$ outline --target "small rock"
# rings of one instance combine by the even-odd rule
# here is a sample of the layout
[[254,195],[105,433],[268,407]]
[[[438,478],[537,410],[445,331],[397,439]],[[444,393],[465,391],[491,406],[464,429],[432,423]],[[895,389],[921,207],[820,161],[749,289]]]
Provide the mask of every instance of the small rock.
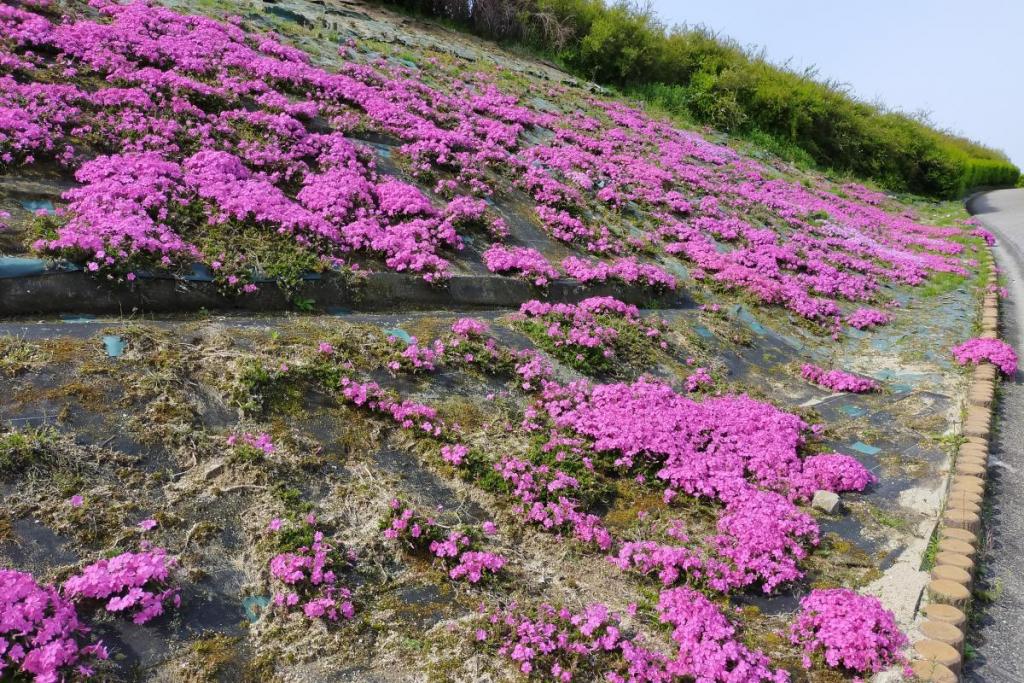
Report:
[[818,509],[830,514],[834,512],[839,508],[840,503],[840,499],[837,493],[824,490],[817,490],[814,494],[811,504],[812,508]]

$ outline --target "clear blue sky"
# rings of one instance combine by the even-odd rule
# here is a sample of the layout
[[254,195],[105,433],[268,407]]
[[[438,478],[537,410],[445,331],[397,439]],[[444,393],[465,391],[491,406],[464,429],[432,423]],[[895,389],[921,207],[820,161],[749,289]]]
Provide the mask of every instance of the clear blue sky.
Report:
[[704,25],[749,47],[764,48],[769,61],[780,63],[790,60],[795,69],[816,66],[820,76],[847,84],[855,96],[910,112],[927,111],[935,124],[1006,152],[1016,164],[1024,169],[1024,0],[859,0],[852,2],[817,0],[652,0],[652,7],[664,24]]

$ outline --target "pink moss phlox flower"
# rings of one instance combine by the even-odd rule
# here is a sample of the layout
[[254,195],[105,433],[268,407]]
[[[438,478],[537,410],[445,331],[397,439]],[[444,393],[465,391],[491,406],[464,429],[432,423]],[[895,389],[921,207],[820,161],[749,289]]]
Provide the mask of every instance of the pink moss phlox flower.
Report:
[[869,329],[876,326],[887,325],[892,319],[892,315],[885,312],[867,308],[859,308],[852,314],[846,317],[846,323],[857,329]]
[[790,495],[799,500],[809,500],[817,489],[835,492],[860,491],[877,482],[878,478],[853,457],[838,453],[829,453],[810,456],[804,459],[801,473],[793,477],[793,486]]
[[686,391],[691,393],[697,391],[702,388],[713,385],[714,381],[708,370],[703,367],[698,367],[686,378],[685,385]]
[[447,568],[448,576],[453,580],[464,580],[474,585],[489,576],[497,575],[506,564],[504,556],[478,549],[479,535],[460,525],[447,530],[431,518],[426,518],[397,499],[391,502],[390,513],[383,536],[388,539],[400,542],[405,549],[414,553],[426,554],[434,558]]
[[566,275],[584,283],[599,282],[603,283],[610,279],[616,279],[627,284],[639,283],[659,290],[674,290],[677,285],[676,278],[657,266],[645,263],[638,263],[635,258],[619,258],[609,264],[602,261],[591,262],[571,255],[562,260],[562,268]]
[[80,573],[66,580],[62,587],[63,593],[72,600],[92,599],[105,600],[105,610],[112,612],[134,612],[133,623],[142,624],[164,613],[166,601],[177,605],[180,601],[177,590],[167,587],[177,560],[169,556],[164,548],[154,548],[140,553],[126,552],[109,559],[100,560],[83,568]]
[[[325,619],[332,622],[351,619],[356,614],[349,589],[339,585],[337,573],[344,561],[333,546],[325,540],[323,532],[315,531],[312,545],[299,547],[293,552],[278,553],[270,560],[269,567],[272,578],[284,586],[285,590],[275,592],[272,599],[273,605],[287,609],[299,607],[308,619]],[[308,524],[315,524],[315,518]]]
[[1000,339],[974,338],[952,348],[954,358],[958,364],[963,365],[970,363],[977,365],[985,361],[991,362],[1006,376],[1012,376],[1016,374],[1018,363],[1018,359],[1013,347]]
[[107,659],[108,653],[102,643],[83,645],[82,641],[89,630],[79,620],[74,604],[61,596],[53,586],[39,586],[30,574],[8,569],[0,569],[0,678],[11,676],[19,680],[31,680],[35,683],[56,683],[60,681],[91,677],[94,673],[91,664],[94,659]]
[[643,646],[640,636],[628,637],[617,616],[602,604],[589,605],[577,612],[543,603],[529,610],[513,604],[506,610],[489,614],[489,630],[479,629],[476,634],[477,640],[496,643],[498,654],[510,660],[521,673],[546,680],[565,681],[580,680],[581,676],[591,680],[606,680],[614,683],[637,682],[666,682],[671,679],[666,671],[667,656]]
[[445,432],[446,426],[438,417],[436,410],[429,406],[406,400],[400,402],[374,382],[362,383],[355,382],[347,378],[341,380],[343,398],[357,406],[391,417],[401,428],[418,430],[430,436],[439,437]]
[[865,393],[875,391],[880,388],[879,383],[872,379],[859,376],[839,370],[826,370],[812,364],[804,364],[801,368],[802,377],[812,383],[833,391],[840,391],[854,393]]
[[452,324],[451,330],[457,337],[466,338],[480,337],[488,333],[488,327],[484,322],[474,318],[459,318],[456,322]]
[[989,247],[995,246],[996,242],[996,239],[993,233],[983,228],[978,227],[972,230],[968,233],[973,237],[977,237],[983,239]]
[[671,627],[675,653],[668,655],[648,647],[639,636],[630,636],[618,616],[601,603],[589,605],[577,612],[543,603],[532,608],[523,608],[514,604],[504,611],[488,615],[489,628],[478,630],[476,639],[496,643],[498,654],[511,660],[521,673],[555,681],[579,680],[577,676],[616,683],[667,683],[674,680],[692,680],[729,683],[752,683],[760,681],[783,683],[790,679],[784,670],[771,670],[767,656],[744,645],[737,636],[736,629],[714,604],[698,593],[687,588],[678,588],[662,592],[657,607],[660,620]]
[[[419,273],[428,282],[444,281],[452,270],[442,251],[463,248],[460,231],[483,229],[500,240],[509,230],[482,199],[508,183],[527,195],[541,227],[550,237],[608,261],[566,266],[591,281],[609,277],[670,289],[675,278],[654,264],[636,262],[633,254],[686,260],[695,279],[708,278],[827,325],[839,315],[838,301],[868,301],[885,283],[920,285],[932,273],[966,273],[960,260],[962,227],[922,226],[910,212],[891,213],[883,196],[858,185],[805,184],[778,177],[772,168],[619,102],[589,101],[595,112],[550,113],[474,75],[461,75],[428,58],[429,79],[381,59],[365,64],[343,44],[337,69],[327,70],[273,35],[247,32],[236,22],[189,15],[146,3],[102,4],[97,15],[54,20],[45,0],[33,0],[0,9],[5,46],[0,53],[0,165],[50,161],[72,169],[81,185],[66,194],[68,220],[35,249],[81,261],[100,274],[218,261],[217,282],[234,293],[256,289],[245,240],[235,240],[226,254],[203,254],[192,240],[198,235],[224,236],[235,230],[281,239],[307,256],[329,263],[365,256],[382,259],[391,271]],[[432,193],[379,172],[372,148],[349,137],[357,129],[395,139],[414,179],[435,177]],[[624,234],[591,217],[639,211],[651,217],[651,229]],[[542,283],[554,276],[551,265],[532,261],[516,272]],[[100,87],[80,88],[76,76],[96,73]],[[993,241],[975,222],[963,222],[974,235]]]
[[660,594],[657,609],[660,621],[673,627],[672,638],[679,647],[677,657],[667,664],[667,671],[674,676],[698,680],[721,681],[733,683],[763,681],[782,683],[789,680],[789,674],[782,669],[771,670],[768,657],[758,650],[751,650],[736,638],[736,629],[715,605],[698,592],[685,586],[664,591]]
[[229,446],[243,446],[260,452],[266,455],[272,454],[276,451],[276,447],[268,433],[254,433],[244,432],[229,435],[226,442]]
[[441,451],[442,458],[447,462],[457,467],[462,465],[469,452],[469,448],[461,444],[455,444],[453,445],[446,445],[442,446]]
[[862,674],[876,673],[892,666],[907,663],[902,651],[908,642],[906,636],[899,630],[894,615],[883,607],[877,598],[860,595],[850,589],[816,589],[801,600],[801,611],[789,631],[790,642],[800,646],[807,655],[821,654],[828,666]]
[[493,244],[488,250],[483,253],[484,262],[490,272],[503,273],[511,272],[531,281],[538,287],[546,286],[551,280],[559,278],[560,274],[539,251],[526,247],[506,247],[500,244]]

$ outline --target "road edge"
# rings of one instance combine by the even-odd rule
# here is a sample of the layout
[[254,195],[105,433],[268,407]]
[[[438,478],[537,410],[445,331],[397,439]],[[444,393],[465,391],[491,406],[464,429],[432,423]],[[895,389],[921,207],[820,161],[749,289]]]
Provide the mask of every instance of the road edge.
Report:
[[[963,409],[962,439],[946,478],[946,493],[942,516],[935,532],[935,563],[931,571],[931,578],[924,592],[917,627],[921,637],[914,642],[911,666],[917,679],[925,682],[955,683],[961,678],[968,627],[967,610],[970,604],[980,541],[982,503],[986,492],[988,459],[999,373],[994,365],[985,361],[973,369]],[[994,255],[989,248],[983,261],[990,269],[981,311],[981,338],[999,339],[999,296],[994,290],[999,283]]]

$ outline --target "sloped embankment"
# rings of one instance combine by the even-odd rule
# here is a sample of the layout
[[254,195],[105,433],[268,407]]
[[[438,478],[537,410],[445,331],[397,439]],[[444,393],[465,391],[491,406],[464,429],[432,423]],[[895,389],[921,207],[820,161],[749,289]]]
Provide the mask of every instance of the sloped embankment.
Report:
[[[945,205],[914,204],[757,160],[595,93],[554,70],[366,8],[291,3],[223,21],[152,6],[56,6],[36,3],[2,6],[5,133],[0,200],[11,214],[4,244],[14,284],[60,277],[61,287],[135,298],[144,311],[156,286],[172,309],[175,296],[259,310],[262,295],[307,311],[299,315],[103,320],[49,303],[64,319],[2,324],[0,473],[7,509],[0,521],[4,584],[59,606],[68,655],[53,667],[95,666],[118,677],[137,667],[159,676],[366,680],[540,677],[751,680],[855,675],[895,664],[925,579],[919,561],[932,531],[962,383],[948,350],[972,326],[988,266],[977,261],[986,236]],[[474,278],[501,300],[477,299],[472,314],[445,306],[461,277]],[[854,645],[840,643],[830,623],[866,628]],[[117,656],[105,663],[88,644],[98,638]],[[400,278],[405,289],[374,289],[386,278]]]

